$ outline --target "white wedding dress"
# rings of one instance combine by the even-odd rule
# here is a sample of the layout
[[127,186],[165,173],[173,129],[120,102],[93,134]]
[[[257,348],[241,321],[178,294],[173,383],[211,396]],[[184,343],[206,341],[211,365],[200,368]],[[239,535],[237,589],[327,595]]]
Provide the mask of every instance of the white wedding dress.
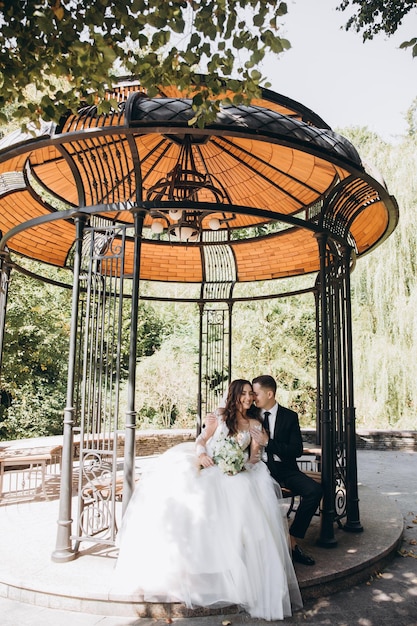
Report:
[[[232,476],[223,473],[217,465],[199,470],[193,443],[184,443],[174,447],[157,458],[151,468],[142,476],[127,508],[118,537],[119,555],[114,574],[113,592],[127,594],[136,602],[182,602],[188,607],[218,607],[234,604],[240,605],[254,617],[275,620],[290,616],[292,609],[302,607],[302,602],[289,550],[287,522],[283,505],[277,497],[276,486],[263,462],[246,465],[246,470]],[[227,436],[227,426],[219,418],[219,424],[213,436],[207,443],[207,452],[211,454],[217,438]],[[247,458],[251,436],[247,430],[235,435]]]

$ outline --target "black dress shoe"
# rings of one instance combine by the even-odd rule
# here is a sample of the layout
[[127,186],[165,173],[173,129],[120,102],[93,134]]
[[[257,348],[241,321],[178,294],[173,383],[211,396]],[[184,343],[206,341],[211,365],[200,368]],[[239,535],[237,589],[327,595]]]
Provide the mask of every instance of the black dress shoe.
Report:
[[298,545],[294,545],[296,546],[292,549],[292,557],[294,562],[297,562],[306,565],[310,565],[310,566],[315,564],[315,560],[313,558],[306,554],[304,552]]

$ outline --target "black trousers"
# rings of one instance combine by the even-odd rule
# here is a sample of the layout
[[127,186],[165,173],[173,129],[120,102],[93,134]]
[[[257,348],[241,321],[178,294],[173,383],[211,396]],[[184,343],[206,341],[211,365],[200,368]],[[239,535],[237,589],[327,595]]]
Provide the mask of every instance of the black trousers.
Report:
[[300,503],[296,511],[295,516],[289,530],[290,535],[296,538],[302,539],[305,535],[312,518],[316,511],[322,497],[322,489],[321,485],[301,471],[296,469],[277,467],[282,464],[276,462],[268,463],[271,474],[279,484],[291,490],[293,494],[301,496]]

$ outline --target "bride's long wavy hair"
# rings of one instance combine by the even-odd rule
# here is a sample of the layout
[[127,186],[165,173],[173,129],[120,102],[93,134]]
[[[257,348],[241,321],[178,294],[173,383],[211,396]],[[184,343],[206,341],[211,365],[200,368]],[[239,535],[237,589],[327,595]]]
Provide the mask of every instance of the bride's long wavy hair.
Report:
[[228,428],[230,434],[232,435],[236,434],[238,430],[237,425],[237,417],[238,407],[240,400],[240,396],[242,395],[244,387],[247,383],[252,389],[252,385],[250,381],[242,379],[237,379],[232,381],[228,389],[228,391],[225,406],[223,410],[224,420]]

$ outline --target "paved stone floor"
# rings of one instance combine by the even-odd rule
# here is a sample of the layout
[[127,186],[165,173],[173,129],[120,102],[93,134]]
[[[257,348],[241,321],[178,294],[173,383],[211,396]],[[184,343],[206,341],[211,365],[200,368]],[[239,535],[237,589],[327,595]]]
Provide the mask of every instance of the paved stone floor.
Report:
[[[396,503],[404,519],[405,527],[402,544],[398,554],[382,572],[376,572],[367,581],[334,594],[306,601],[303,609],[281,622],[268,622],[271,624],[303,624],[307,626],[417,626],[417,453],[413,452],[359,450],[358,455],[358,472],[360,484]],[[151,626],[162,626],[168,620],[130,617],[115,617],[44,608],[0,597],[0,626]],[[231,626],[255,624],[259,626],[268,625],[264,621],[251,618],[244,613],[239,614],[175,619],[174,624],[180,626]],[[372,529],[376,535],[380,526],[382,534],[387,521],[384,517],[384,510],[379,510],[375,512],[377,519]],[[22,567],[24,556],[19,551],[17,538],[16,549],[16,567]],[[0,548],[8,538],[3,536],[0,543]]]

